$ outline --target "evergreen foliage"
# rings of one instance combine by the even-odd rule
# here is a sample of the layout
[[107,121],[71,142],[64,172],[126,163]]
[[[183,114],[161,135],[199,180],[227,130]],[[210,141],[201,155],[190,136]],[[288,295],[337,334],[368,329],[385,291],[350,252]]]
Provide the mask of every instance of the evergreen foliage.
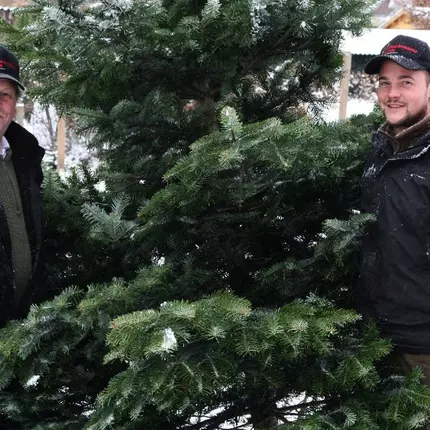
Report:
[[364,0],[332,1],[249,1],[241,0],[222,3],[218,1],[160,1],[140,2],[122,1],[88,2],[72,0],[59,2],[59,6],[47,1],[37,1],[34,6],[25,9],[21,20],[17,12],[17,24],[25,30],[19,31],[4,23],[0,26],[9,40],[9,45],[24,61],[24,70],[36,84],[31,93],[43,102],[55,104],[60,112],[78,112],[82,129],[97,132],[93,144],[105,153],[109,174],[106,179],[110,188],[137,198],[148,198],[164,186],[162,176],[181,156],[186,155],[190,144],[218,127],[218,112],[226,104],[235,108],[245,124],[276,116],[285,119],[295,119],[297,106],[315,101],[314,89],[331,84],[341,63],[341,57],[338,53],[341,28],[358,32],[367,21],[360,10],[367,5]]
[[366,23],[364,0],[215,1],[83,2],[68,0],[56,4],[40,1],[24,12],[16,28],[1,24],[11,46],[24,60],[34,96],[76,117],[83,131],[93,133],[93,145],[99,149],[102,163],[98,173],[83,167],[64,182],[50,171],[45,178],[46,246],[47,275],[43,292],[25,320],[13,321],[0,331],[0,409],[5,429],[220,429],[224,428],[283,429],[413,429],[423,424],[430,417],[430,389],[422,386],[418,370],[407,378],[383,373],[381,362],[391,347],[371,325],[364,327],[351,307],[360,238],[372,218],[358,212],[359,179],[377,115],[339,124],[322,124],[303,114],[303,105],[315,110],[314,90],[335,80],[340,62],[338,51],[341,29],[357,32]]
[[[117,275],[127,279],[134,276],[135,266],[130,267],[124,259],[125,250],[129,247],[120,237],[125,225],[130,226],[131,221],[117,223],[118,212],[126,201],[119,196],[111,198],[105,191],[99,191],[101,180],[98,173],[90,170],[88,166],[83,165],[68,176],[66,180],[61,180],[57,173],[49,169],[45,169],[44,193],[45,244],[44,248],[45,276],[43,287],[37,296],[37,302],[50,297],[72,285],[84,288],[91,282],[107,282]],[[84,222],[85,216],[89,219],[91,212],[96,204],[98,209],[102,207],[109,208],[105,218],[112,221],[105,235],[116,235],[114,243],[108,241],[104,243],[92,239],[98,233]]]

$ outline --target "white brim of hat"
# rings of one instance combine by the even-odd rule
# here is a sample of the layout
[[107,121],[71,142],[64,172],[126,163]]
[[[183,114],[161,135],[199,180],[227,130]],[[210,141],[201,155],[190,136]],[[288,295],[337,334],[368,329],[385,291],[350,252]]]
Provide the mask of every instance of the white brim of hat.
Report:
[[18,84],[19,88],[24,91],[25,91],[25,87],[19,81],[8,74],[4,74],[0,73],[0,79],[6,79],[14,82]]

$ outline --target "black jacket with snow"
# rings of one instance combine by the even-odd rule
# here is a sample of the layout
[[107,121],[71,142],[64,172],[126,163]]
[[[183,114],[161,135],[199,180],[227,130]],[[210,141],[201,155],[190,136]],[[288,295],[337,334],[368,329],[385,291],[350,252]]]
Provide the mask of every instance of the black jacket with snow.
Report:
[[32,280],[19,304],[15,303],[14,296],[14,278],[12,268],[10,239],[2,201],[0,195],[0,326],[9,319],[22,316],[27,310],[41,273],[41,266],[40,262],[42,239],[41,194],[41,185],[43,178],[41,163],[44,153],[44,149],[40,147],[37,140],[32,134],[16,123],[12,122],[5,134],[12,151],[12,159],[20,192],[32,259]]
[[383,335],[392,339],[394,345],[411,352],[430,353],[430,116],[392,138],[388,127],[384,126],[373,135],[373,151],[368,161],[362,180],[362,211],[375,214],[377,220],[369,227],[362,249],[362,260],[357,298],[358,309],[364,317],[375,319]]

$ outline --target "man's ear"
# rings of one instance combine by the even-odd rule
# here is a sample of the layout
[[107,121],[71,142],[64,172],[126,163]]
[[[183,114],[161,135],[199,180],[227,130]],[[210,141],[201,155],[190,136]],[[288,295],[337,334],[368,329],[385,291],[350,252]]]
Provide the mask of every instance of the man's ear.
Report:
[[424,71],[426,72],[426,77],[425,75],[427,87],[427,98],[430,102],[430,71],[428,70]]

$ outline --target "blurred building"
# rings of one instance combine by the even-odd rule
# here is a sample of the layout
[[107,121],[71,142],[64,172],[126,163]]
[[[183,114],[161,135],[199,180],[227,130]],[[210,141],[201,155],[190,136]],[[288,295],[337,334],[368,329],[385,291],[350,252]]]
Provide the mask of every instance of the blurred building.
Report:
[[32,2],[28,0],[0,0],[0,17],[10,23],[13,21],[13,12],[16,8],[23,7],[28,5]]
[[372,18],[372,23],[374,27],[383,28],[408,29],[430,29],[430,0],[383,0],[378,2],[374,10]]

